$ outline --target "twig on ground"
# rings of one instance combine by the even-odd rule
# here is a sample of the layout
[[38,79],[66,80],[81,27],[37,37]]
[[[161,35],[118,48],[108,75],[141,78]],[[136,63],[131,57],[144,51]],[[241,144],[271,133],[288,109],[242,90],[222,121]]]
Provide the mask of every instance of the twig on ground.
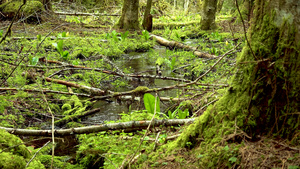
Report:
[[41,150],[45,147],[51,142],[49,141],[41,147],[34,155],[26,165],[25,168],[29,167],[28,166],[31,162],[36,156],[40,150]]
[[155,151],[157,146],[158,140],[160,133],[161,132],[158,132],[156,137],[153,149],[153,151]]

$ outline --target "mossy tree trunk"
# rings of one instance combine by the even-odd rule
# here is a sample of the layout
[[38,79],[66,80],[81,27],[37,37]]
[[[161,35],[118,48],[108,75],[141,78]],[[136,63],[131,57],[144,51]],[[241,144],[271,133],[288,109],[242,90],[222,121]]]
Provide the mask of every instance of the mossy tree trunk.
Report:
[[124,0],[122,11],[122,14],[119,21],[117,25],[118,28],[126,30],[134,29],[135,30],[139,29],[138,13],[139,1],[140,0]]
[[255,5],[254,16],[251,21],[251,26],[248,31],[248,37],[251,48],[246,45],[237,60],[237,64],[239,71],[232,80],[231,86],[224,95],[214,106],[210,106],[182,135],[177,141],[175,145],[185,146],[190,145],[196,145],[198,137],[204,139],[201,145],[224,142],[224,137],[234,133],[238,129],[238,133],[245,133],[253,139],[256,139],[263,135],[274,136],[288,139],[295,144],[299,144],[300,138],[300,114],[300,98],[299,94],[300,88],[300,36],[299,32],[300,28],[299,0],[256,0]]
[[[255,58],[249,48],[245,48],[239,62],[244,72],[242,76],[237,76],[236,80],[233,84],[237,86],[236,82],[242,78],[242,85],[235,88],[240,90],[236,90],[236,93],[243,93],[243,87],[250,97],[248,106],[245,110],[246,117],[244,123],[247,126],[246,131],[253,136],[264,134],[274,134],[291,139],[295,139],[294,135],[299,138],[300,117],[299,113],[300,109],[299,105],[300,101],[299,93],[300,89],[300,34],[299,35],[300,25],[299,0],[256,0],[254,15],[248,35],[250,39],[250,44]],[[256,125],[251,125],[254,121]],[[242,63],[249,62],[246,65]],[[249,80],[243,77],[249,77]]]
[[216,26],[215,21],[215,17],[217,9],[217,4],[218,0],[204,0],[202,3],[201,17],[200,28],[203,30],[207,30],[214,29]]

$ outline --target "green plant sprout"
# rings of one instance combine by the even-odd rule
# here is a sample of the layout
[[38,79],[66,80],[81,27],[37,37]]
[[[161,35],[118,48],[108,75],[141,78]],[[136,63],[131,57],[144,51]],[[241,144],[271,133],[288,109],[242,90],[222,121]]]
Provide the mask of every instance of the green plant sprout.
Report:
[[170,119],[174,119],[176,118],[181,119],[185,119],[189,114],[189,113],[188,109],[186,109],[183,111],[179,108],[184,104],[180,103],[180,104],[177,108],[177,109],[172,112],[169,110],[168,113],[168,118]]
[[127,31],[120,34],[121,35],[121,39],[122,41],[126,40],[126,39],[128,35],[129,31]]
[[3,35],[3,30],[0,30],[0,37],[4,36]]
[[69,52],[67,51],[63,51],[63,40],[59,40],[59,42],[57,43],[52,43],[52,44],[56,49],[60,55],[64,60],[67,60],[69,55]]
[[144,30],[142,32],[142,36],[147,42],[150,38],[150,35],[148,31]]

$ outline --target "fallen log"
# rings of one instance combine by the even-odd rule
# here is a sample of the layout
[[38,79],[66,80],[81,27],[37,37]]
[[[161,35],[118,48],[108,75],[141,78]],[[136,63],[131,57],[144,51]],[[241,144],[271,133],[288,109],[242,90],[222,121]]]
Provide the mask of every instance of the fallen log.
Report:
[[61,12],[54,12],[54,14],[60,15],[64,15],[79,16],[122,16],[119,14],[114,14],[98,13],[87,13],[77,12],[73,13]]
[[194,55],[199,57],[202,58],[209,58],[207,59],[217,58],[217,56],[206,53],[199,51],[198,51],[197,47],[194,47],[183,44],[179,42],[174,41],[170,41],[159,36],[151,34],[153,35],[150,36],[151,40],[153,37],[156,41],[157,42],[162,45],[171,48],[169,49],[173,49],[177,48],[178,49],[182,49],[186,51],[192,51]]
[[[78,134],[83,134],[94,133],[103,131],[114,130],[120,130],[133,128],[142,129],[147,128],[150,123],[151,123],[151,126],[156,127],[163,125],[164,126],[171,126],[182,125],[194,122],[195,118],[191,118],[193,119],[173,119],[155,120],[151,122],[151,121],[134,121],[119,123],[104,124],[95,126],[91,126],[76,128],[54,130],[55,136],[64,136]],[[10,133],[15,135],[32,136],[51,136],[52,132],[52,130],[38,130],[22,129],[8,128],[4,127],[0,127],[0,129],[3,129]]]

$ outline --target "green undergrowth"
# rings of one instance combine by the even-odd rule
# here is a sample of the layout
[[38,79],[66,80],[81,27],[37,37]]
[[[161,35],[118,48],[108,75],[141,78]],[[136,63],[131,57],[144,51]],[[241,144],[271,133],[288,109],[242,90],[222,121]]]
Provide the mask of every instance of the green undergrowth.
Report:
[[85,114],[88,110],[87,108],[91,105],[91,102],[85,100],[81,100],[75,95],[74,95],[70,97],[61,96],[63,97],[59,98],[65,102],[61,108],[61,109],[63,113],[61,114],[65,116],[64,117],[60,119],[55,121],[55,125],[57,126],[61,126],[64,125],[69,122],[72,121],[73,125],[71,123],[70,125],[74,127],[74,125],[76,126],[73,122],[78,120],[80,121],[79,117]]
[[[96,134],[83,135],[79,136],[79,140],[81,141],[81,145],[77,152],[77,159],[82,166],[89,168],[95,165],[99,165],[95,167],[114,168],[116,165],[120,167],[123,161],[124,160],[131,157],[137,150],[139,146],[142,132],[137,132],[136,134],[128,133],[120,133],[120,135],[113,135],[113,133],[102,132],[95,135]],[[148,147],[153,147],[153,143],[145,141],[141,145],[140,150],[145,150],[149,153],[151,151]],[[139,161],[145,161],[147,158],[147,156],[142,155]]]

